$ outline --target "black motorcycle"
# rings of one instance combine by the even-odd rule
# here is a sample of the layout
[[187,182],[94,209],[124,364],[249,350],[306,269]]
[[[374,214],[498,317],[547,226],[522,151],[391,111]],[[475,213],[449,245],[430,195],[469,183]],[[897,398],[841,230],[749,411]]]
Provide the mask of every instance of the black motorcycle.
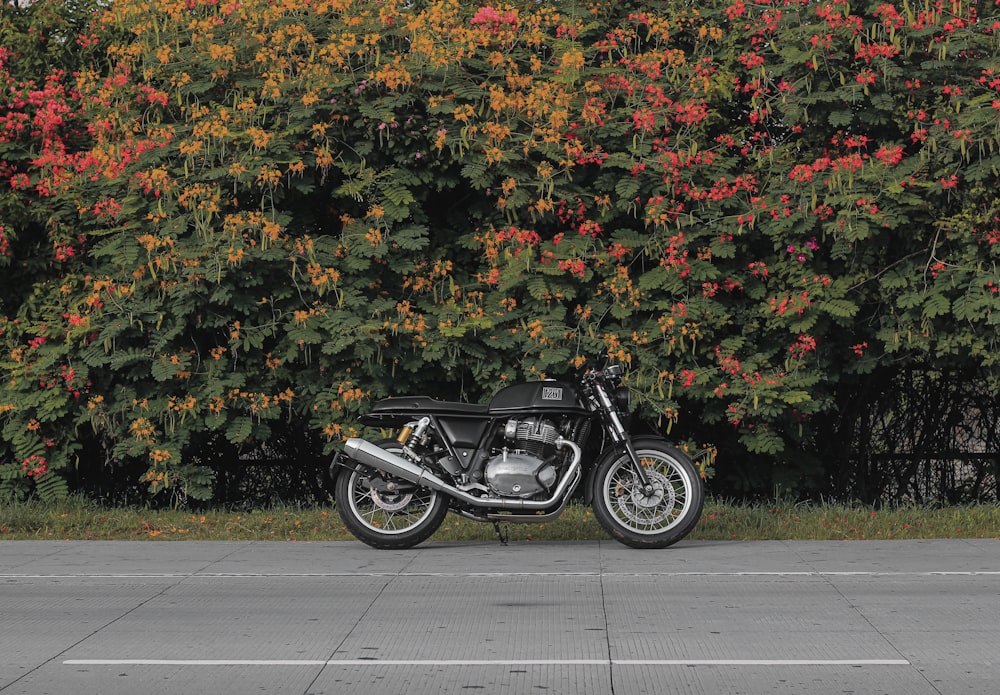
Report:
[[584,502],[590,505],[601,526],[620,543],[636,548],[664,548],[685,537],[699,520],[704,499],[701,477],[691,459],[660,436],[631,436],[626,426],[632,415],[628,388],[622,387],[623,369],[605,362],[600,369],[580,369],[574,383],[548,380],[513,385],[500,390],[488,405],[440,401],[424,396],[395,397],[378,401],[361,423],[398,432],[395,438],[376,442],[350,437],[332,465],[337,507],[346,528],[371,547],[390,549],[409,548],[429,538],[442,523],[449,509],[471,519],[493,523],[502,542],[507,542],[499,524],[511,522],[546,522],[558,517],[582,481]]

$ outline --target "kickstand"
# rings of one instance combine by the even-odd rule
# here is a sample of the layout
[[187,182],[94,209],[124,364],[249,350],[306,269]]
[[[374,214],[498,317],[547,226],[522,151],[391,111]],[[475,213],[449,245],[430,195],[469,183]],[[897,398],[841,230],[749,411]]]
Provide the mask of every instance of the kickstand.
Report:
[[503,529],[502,529],[499,521],[493,521],[493,525],[498,537],[499,542],[504,546],[508,546],[509,534],[509,525],[505,524]]

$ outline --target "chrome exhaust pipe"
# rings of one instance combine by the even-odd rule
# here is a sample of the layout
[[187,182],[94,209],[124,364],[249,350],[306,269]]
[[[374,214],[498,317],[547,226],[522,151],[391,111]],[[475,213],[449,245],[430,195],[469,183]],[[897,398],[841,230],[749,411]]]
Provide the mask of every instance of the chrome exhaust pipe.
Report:
[[360,438],[349,438],[345,443],[344,452],[348,457],[358,462],[420,486],[429,488],[438,491],[450,493],[453,487],[428,470],[378,446]]
[[573,459],[549,500],[527,500],[491,497],[477,497],[446,482],[432,472],[418,465],[361,438],[350,438],[345,442],[344,453],[348,458],[419,486],[425,487],[451,496],[473,506],[487,508],[527,511],[542,511],[550,508],[569,494],[581,478],[579,474],[582,455],[581,448],[574,443],[561,437],[554,442],[557,449],[570,448],[573,453]]

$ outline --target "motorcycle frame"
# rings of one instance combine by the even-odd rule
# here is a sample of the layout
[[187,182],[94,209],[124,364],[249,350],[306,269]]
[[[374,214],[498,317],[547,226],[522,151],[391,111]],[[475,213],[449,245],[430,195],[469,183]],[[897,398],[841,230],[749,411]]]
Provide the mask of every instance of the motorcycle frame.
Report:
[[[491,444],[502,436],[502,430],[508,420],[534,417],[556,419],[567,417],[574,419],[573,428],[578,429],[585,422],[592,422],[597,419],[596,414],[581,407],[573,410],[559,410],[531,407],[505,409],[501,411],[489,411],[484,406],[481,412],[476,412],[477,406],[466,406],[468,412],[455,411],[455,404],[443,402],[438,410],[422,412],[420,419],[414,419],[414,412],[404,409],[383,411],[366,415],[360,420],[365,424],[391,428],[401,432],[412,426],[413,432],[408,435],[408,441],[420,436],[418,429],[422,420],[427,420],[429,425],[440,435],[434,439],[441,444],[448,456],[457,465],[454,469],[441,463],[437,458],[434,463],[441,466],[455,481],[461,476],[466,476],[468,484],[484,484],[485,467],[492,455]],[[586,442],[573,441],[581,448]],[[401,446],[408,447],[408,442],[400,442]]]
[[[422,458],[408,446],[415,436],[420,438],[427,427],[433,427],[436,433],[433,440],[445,448],[433,452],[434,457],[430,462],[410,463],[416,467],[430,463],[446,472],[454,483],[447,483],[453,511],[475,520],[533,522],[542,522],[556,517],[572,497],[581,480],[585,479],[584,502],[590,505],[593,474],[604,457],[627,454],[642,485],[649,487],[648,477],[636,454],[631,435],[611,398],[612,388],[600,371],[581,378],[577,406],[543,407],[532,405],[492,409],[488,406],[439,401],[424,397],[399,397],[397,403],[382,402],[379,409],[361,417],[362,424],[397,430],[397,440],[406,451],[408,463]],[[570,419],[578,441],[570,443],[577,452],[576,466],[565,471],[555,487],[557,493],[548,501],[554,506],[540,510],[537,503],[507,498],[477,498],[466,493],[457,496],[453,493],[460,483],[469,489],[477,485],[484,485],[485,468],[492,455],[491,444],[501,438],[501,429],[509,419],[529,418]],[[354,457],[343,453],[336,456],[330,471],[333,478],[340,467],[354,467],[357,463]],[[601,432],[595,443],[594,424],[600,428]],[[443,482],[434,474],[432,488]],[[580,437],[580,429],[589,424],[585,436]],[[581,447],[587,448],[587,462],[583,457]],[[444,460],[451,460],[452,466],[444,465]]]

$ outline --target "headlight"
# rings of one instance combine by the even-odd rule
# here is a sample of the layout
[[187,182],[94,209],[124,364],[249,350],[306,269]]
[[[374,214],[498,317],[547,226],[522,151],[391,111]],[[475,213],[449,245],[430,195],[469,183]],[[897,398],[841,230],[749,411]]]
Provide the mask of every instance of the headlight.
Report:
[[631,412],[631,391],[626,387],[620,387],[615,389],[613,399],[615,405],[620,414],[625,415],[629,415]]

